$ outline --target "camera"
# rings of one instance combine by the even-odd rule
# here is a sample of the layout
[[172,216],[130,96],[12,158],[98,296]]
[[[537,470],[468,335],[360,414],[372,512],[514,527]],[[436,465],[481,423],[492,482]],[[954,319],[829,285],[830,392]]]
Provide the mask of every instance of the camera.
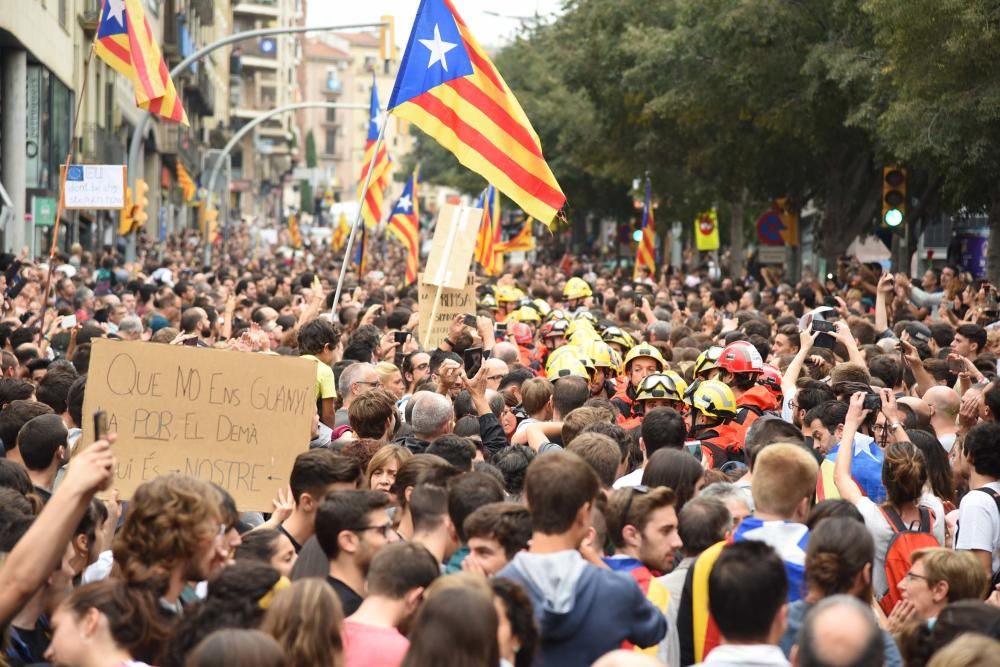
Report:
[[880,396],[875,393],[869,393],[864,396],[863,409],[871,411],[881,410],[882,402]]

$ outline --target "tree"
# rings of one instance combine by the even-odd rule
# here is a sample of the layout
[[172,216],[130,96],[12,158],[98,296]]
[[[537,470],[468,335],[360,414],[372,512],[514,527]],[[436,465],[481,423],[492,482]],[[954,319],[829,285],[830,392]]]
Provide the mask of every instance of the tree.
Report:
[[[312,185],[310,180],[302,180],[300,183],[300,208],[302,212],[306,212],[311,214],[315,213],[315,202]],[[314,169],[318,166],[317,153],[315,138],[311,128],[307,133],[305,147],[305,156],[307,168]]]

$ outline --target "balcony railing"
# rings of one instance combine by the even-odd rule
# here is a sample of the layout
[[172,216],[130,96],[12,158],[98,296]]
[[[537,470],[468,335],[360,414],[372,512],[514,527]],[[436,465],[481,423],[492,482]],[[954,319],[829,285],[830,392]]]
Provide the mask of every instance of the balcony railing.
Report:
[[121,139],[114,133],[94,123],[83,124],[80,150],[82,159],[85,163],[106,164],[120,164],[124,162],[125,146]]

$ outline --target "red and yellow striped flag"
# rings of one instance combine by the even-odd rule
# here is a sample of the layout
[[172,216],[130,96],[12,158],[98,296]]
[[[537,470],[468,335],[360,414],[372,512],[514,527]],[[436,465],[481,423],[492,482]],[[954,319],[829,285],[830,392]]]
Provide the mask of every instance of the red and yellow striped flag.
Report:
[[[499,193],[493,185],[489,185],[482,193],[476,207],[483,209],[481,224],[478,232],[474,255],[475,260],[482,266],[488,275],[496,275],[496,247],[500,230],[500,216]],[[502,269],[502,254],[499,261]]]
[[416,125],[455,155],[459,162],[493,184],[528,214],[549,225],[565,203],[565,197],[543,156],[539,140],[523,110],[487,55],[481,48],[449,0],[421,0],[388,107],[390,112]]
[[188,125],[188,119],[143,10],[140,0],[105,0],[96,36],[95,47],[97,55],[116,71],[132,81],[138,106],[171,121]]
[[419,174],[418,166],[404,188],[403,192],[392,212],[387,225],[387,230],[402,243],[407,252],[405,279],[405,285],[416,283],[418,270],[420,243],[419,211],[417,189]]
[[494,249],[496,253],[527,252],[531,251],[535,249],[535,240],[533,234],[533,230],[534,218],[528,217],[523,226],[517,234],[508,241],[497,244]]
[[646,267],[649,271],[651,276],[655,276],[656,272],[655,257],[655,229],[654,216],[651,195],[651,183],[647,176],[645,198],[642,216],[641,232],[642,236],[638,243],[633,279],[637,281],[640,277],[640,267]]
[[197,191],[197,187],[178,156],[176,163],[177,178],[182,190],[184,203],[189,203],[193,200]]
[[[359,185],[358,197],[361,202],[364,223],[370,228],[377,226],[382,220],[384,193],[389,184],[390,161],[385,143],[376,146],[381,126],[387,120],[380,106],[377,91],[373,75],[369,117],[369,126]],[[362,192],[368,173],[369,167],[372,167],[372,177],[367,192]],[[378,153],[373,166],[372,161],[377,146]]]

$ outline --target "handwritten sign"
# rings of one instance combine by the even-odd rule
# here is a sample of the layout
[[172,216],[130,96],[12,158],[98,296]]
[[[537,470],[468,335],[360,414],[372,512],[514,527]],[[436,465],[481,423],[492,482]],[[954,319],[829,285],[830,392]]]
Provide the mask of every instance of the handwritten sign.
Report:
[[125,204],[126,176],[126,167],[122,165],[70,165],[66,168],[64,194],[64,208],[69,209],[106,209],[121,210]]
[[483,216],[483,209],[449,205],[444,205],[441,210],[437,219],[425,273],[426,283],[461,290],[466,281],[466,277],[469,272],[478,232]]
[[218,484],[232,494],[242,511],[268,511],[278,488],[286,486],[295,456],[307,449],[315,407],[316,362],[297,358],[137,342],[94,340],[83,409],[85,417],[79,449],[94,441],[92,414],[100,409],[107,413],[109,431],[118,435],[114,448],[118,461],[114,484],[127,499],[139,484],[160,475],[179,472]]
[[[425,349],[433,349],[440,345],[448,333],[449,328],[456,315],[475,314],[477,309],[474,275],[467,272],[466,283],[462,289],[442,288],[441,295],[433,325],[430,323],[432,305],[438,288],[424,282],[424,274],[418,274],[419,289],[418,293],[420,318],[419,331],[427,338],[421,341]],[[423,334],[427,329],[430,324],[430,334]]]

